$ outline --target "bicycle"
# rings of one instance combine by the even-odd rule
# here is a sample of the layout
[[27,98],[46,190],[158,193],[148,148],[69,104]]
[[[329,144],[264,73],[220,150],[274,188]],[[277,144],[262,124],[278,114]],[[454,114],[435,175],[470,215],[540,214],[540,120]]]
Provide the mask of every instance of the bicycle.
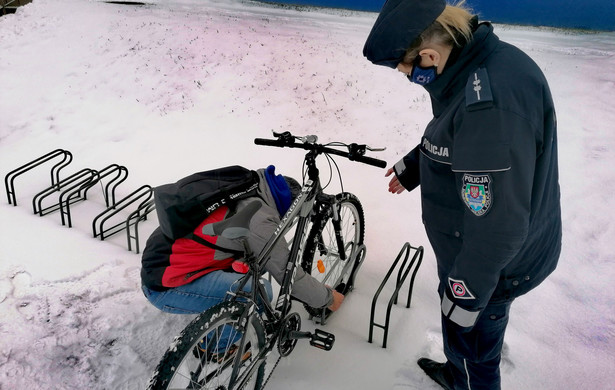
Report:
[[[336,195],[324,194],[315,160],[320,155],[326,156],[333,177],[331,163],[335,164],[341,181],[341,174],[331,154],[382,168],[386,167],[386,161],[364,156],[367,150],[381,151],[366,145],[338,143],[318,144],[316,136],[299,137],[287,132],[279,134],[274,132],[275,139],[256,138],[254,142],[258,145],[306,149],[303,183],[300,193],[294,200],[270,239],[260,253],[253,254],[246,239],[251,218],[261,206],[261,202],[253,202],[226,220],[206,226],[209,235],[220,235],[243,242],[245,262],[249,269],[236,291],[227,295],[228,299],[198,315],[176,338],[164,355],[148,385],[148,389],[211,389],[220,390],[263,389],[281,358],[290,355],[299,339],[309,339],[311,346],[330,351],[336,338],[333,334],[317,329],[313,332],[301,332],[301,318],[297,312],[291,312],[291,292],[297,265],[340,293],[347,294],[353,289],[356,275],[365,257],[363,208],[356,195],[343,191]],[[288,262],[275,305],[270,303],[261,278],[261,271],[272,250],[294,227]],[[327,309],[320,310],[305,306],[308,313],[323,323],[330,313]],[[265,362],[276,346],[279,356],[265,379]],[[243,290],[249,281],[252,287],[248,293]]]

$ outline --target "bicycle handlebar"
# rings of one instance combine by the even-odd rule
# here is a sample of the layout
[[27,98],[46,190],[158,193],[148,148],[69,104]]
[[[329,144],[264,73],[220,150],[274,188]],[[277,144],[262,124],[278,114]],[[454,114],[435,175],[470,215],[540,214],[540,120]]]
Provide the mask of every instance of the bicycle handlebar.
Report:
[[296,137],[287,132],[279,135],[278,139],[273,139],[255,138],[253,142],[257,145],[281,147],[298,148],[306,150],[315,151],[319,153],[332,154],[347,158],[352,161],[356,161],[381,168],[385,168],[387,166],[387,162],[379,159],[363,156],[366,146],[354,144],[346,145],[349,150],[345,151],[329,147],[325,145],[315,143],[299,142],[295,141]]

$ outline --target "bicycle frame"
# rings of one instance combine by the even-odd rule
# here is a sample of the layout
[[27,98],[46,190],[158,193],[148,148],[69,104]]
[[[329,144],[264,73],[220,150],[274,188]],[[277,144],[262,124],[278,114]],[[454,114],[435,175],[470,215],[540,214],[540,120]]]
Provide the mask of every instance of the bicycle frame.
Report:
[[[302,187],[300,194],[293,202],[277,227],[272,236],[258,255],[248,255],[246,261],[249,266],[249,271],[242,280],[236,293],[229,293],[234,300],[240,297],[248,299],[250,307],[244,314],[240,323],[247,324],[251,316],[255,315],[258,301],[261,305],[257,307],[262,311],[266,328],[272,330],[265,346],[252,364],[250,369],[242,375],[243,379],[237,378],[239,364],[235,364],[231,377],[230,388],[234,388],[235,382],[240,379],[237,388],[241,388],[274,348],[284,328],[279,325],[290,312],[292,286],[297,270],[301,265],[303,250],[311,216],[314,214],[315,206],[319,196],[324,194],[320,185],[319,172],[315,164],[315,157],[320,153],[315,151],[309,151],[306,156],[306,162],[308,173],[308,179]],[[286,269],[283,277],[275,307],[269,302],[264,287],[260,281],[260,274],[269,258],[273,249],[279,241],[296,225]],[[334,200],[331,204],[333,211],[333,221],[337,239],[339,253],[344,260],[346,258],[340,231],[339,215]],[[248,281],[252,281],[252,290],[246,294],[243,290]],[[239,348],[244,347],[243,338]]]
[[[302,188],[300,195],[294,200],[289,209],[274,232],[273,236],[266,244],[259,254],[250,256],[246,259],[250,269],[240,284],[238,291],[242,291],[243,288],[252,277],[260,278],[260,272],[264,267],[273,249],[286,234],[297,224],[297,227],[293,238],[287,267],[283,279],[275,308],[272,307],[266,299],[264,303],[265,305],[264,309],[272,315],[275,314],[278,316],[287,314],[287,308],[290,298],[292,281],[296,272],[296,268],[299,264],[303,241],[302,238],[305,234],[309,221],[316,195],[315,186],[313,181],[309,180]],[[252,289],[249,298],[256,303],[256,298],[268,297],[266,294],[257,294],[258,290]],[[231,295],[236,295],[239,293],[235,293]]]
[[[255,315],[257,302],[261,303],[259,307],[264,315],[266,327],[275,329],[271,334],[266,345],[256,358],[251,367],[243,376],[246,381],[266,358],[273,349],[283,329],[277,325],[282,321],[289,312],[291,307],[291,299],[292,285],[297,269],[300,265],[302,253],[310,217],[312,213],[317,194],[321,192],[317,175],[315,181],[310,179],[302,186],[301,193],[293,202],[277,227],[272,237],[258,255],[246,258],[250,270],[242,280],[236,293],[230,293],[233,299],[240,297],[247,298],[250,306],[240,322],[247,324],[251,316]],[[272,250],[279,242],[296,224],[297,226],[293,238],[287,265],[280,288],[276,304],[274,308],[267,298],[267,294],[260,280],[260,274],[269,258]],[[232,389],[237,379],[238,367],[233,368],[230,384]],[[253,286],[250,293],[244,293],[242,288],[251,280]],[[237,384],[239,389],[244,385],[243,381]],[[239,348],[244,347],[243,338]]]

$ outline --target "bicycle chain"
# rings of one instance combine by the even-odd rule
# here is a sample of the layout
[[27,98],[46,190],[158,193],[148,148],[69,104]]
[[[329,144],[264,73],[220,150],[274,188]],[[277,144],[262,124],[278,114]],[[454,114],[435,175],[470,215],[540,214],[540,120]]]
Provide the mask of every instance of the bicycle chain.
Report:
[[[273,373],[277,367],[282,357],[283,356],[279,356],[274,365],[273,368],[266,379],[263,384],[262,384],[260,389],[263,390],[267,384],[271,377]],[[246,385],[250,382],[249,381],[247,382],[238,390],[244,390]]]
[[280,356],[276,361],[270,373],[264,382],[261,387],[261,390],[265,388],[265,387],[269,381],[273,373],[277,367],[277,366],[282,358],[282,356]]

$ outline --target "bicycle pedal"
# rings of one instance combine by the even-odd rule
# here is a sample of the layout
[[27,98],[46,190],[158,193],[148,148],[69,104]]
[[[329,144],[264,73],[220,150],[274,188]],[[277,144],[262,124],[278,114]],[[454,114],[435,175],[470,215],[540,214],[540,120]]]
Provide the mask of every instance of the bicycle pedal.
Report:
[[323,331],[319,329],[315,329],[314,333],[313,333],[310,341],[310,345],[315,347],[321,349],[328,351],[331,350],[335,341],[335,337],[333,334]]

